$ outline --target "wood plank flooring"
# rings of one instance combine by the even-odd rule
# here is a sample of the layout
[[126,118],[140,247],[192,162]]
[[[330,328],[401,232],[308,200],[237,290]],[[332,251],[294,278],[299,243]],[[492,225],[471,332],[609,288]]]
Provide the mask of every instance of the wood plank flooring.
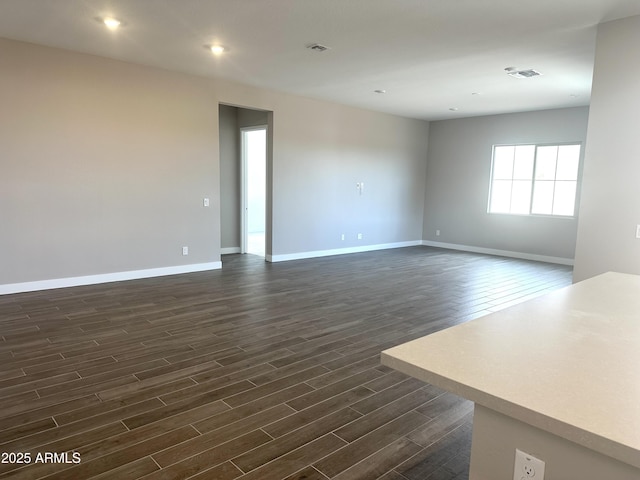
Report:
[[225,256],[219,271],[4,296],[0,297],[0,467],[0,479],[119,479],[171,480],[194,479],[324,480],[329,479],[448,480],[468,478],[472,415],[472,403],[379,365],[379,351],[571,284],[571,271],[568,267],[421,247],[410,248],[271,264],[251,255]]

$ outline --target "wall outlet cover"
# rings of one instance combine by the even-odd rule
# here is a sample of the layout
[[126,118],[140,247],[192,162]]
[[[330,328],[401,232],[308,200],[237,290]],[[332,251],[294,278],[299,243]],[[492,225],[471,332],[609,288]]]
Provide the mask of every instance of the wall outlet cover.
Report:
[[516,448],[515,455],[514,471],[513,480],[544,480],[545,462]]

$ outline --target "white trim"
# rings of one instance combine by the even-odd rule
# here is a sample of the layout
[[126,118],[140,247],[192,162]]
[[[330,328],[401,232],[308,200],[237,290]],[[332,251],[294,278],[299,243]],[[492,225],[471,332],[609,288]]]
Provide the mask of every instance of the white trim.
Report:
[[248,202],[248,167],[246,139],[245,130],[241,128],[240,131],[240,193],[240,232],[241,236],[240,253],[245,254],[247,250],[248,212],[247,214]]
[[10,284],[0,285],[0,295],[53,289],[106,283],[163,276],[222,269],[222,261],[214,262],[167,267],[93,275],[45,280]]
[[271,262],[277,262],[321,257],[357,253],[379,250],[416,246],[421,245],[423,242],[419,241],[409,241],[383,244],[359,246],[327,250],[302,252],[290,254],[270,255],[266,255],[266,261]]
[[[214,262],[122,272],[27,282],[0,285],[0,295],[97,284],[197,272],[222,269],[222,261]],[[422,245],[448,249],[538,261],[573,266],[573,259],[509,251],[464,245],[423,240],[421,241],[410,241],[335,249],[266,256],[267,262],[277,262],[365,252]],[[226,249],[222,249],[222,253],[238,253],[238,247],[230,247]]]
[[221,248],[221,255],[230,254],[237,254],[241,253],[241,247],[223,247],[225,248]]
[[[255,125],[257,126],[240,127],[240,140],[241,192],[241,209],[240,216],[241,238],[240,253],[244,254],[248,252],[248,225],[249,221],[248,202],[249,193],[248,189],[249,175],[246,134],[249,132],[261,131],[265,131],[265,176],[268,168],[268,148],[269,134],[268,125]],[[265,188],[265,196],[264,200],[265,212],[265,226],[266,224],[266,194],[267,190]]]
[[421,245],[463,251],[508,257],[550,263],[573,266],[574,260],[570,258],[557,257],[519,252],[510,251],[480,247],[464,245],[423,240]]

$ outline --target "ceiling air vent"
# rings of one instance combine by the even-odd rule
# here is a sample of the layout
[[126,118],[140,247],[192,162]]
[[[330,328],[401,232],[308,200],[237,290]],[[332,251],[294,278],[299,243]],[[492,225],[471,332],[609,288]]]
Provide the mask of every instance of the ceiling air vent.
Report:
[[318,52],[323,52],[329,49],[329,47],[319,44],[315,43],[317,44],[311,44],[307,46],[307,48],[313,51]]
[[509,76],[520,79],[527,78],[529,78],[542,75],[541,73],[533,69],[524,70],[506,69]]

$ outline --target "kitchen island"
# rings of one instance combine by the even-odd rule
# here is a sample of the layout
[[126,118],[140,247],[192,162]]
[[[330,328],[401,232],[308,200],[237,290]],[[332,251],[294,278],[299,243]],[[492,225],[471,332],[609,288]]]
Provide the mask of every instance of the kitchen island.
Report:
[[455,326],[382,352],[381,359],[383,364],[471,400],[475,402],[470,475],[471,480],[513,479],[515,448],[520,449],[546,462],[544,479],[617,480],[640,480],[640,276],[616,273],[606,273],[543,296],[469,322]]

